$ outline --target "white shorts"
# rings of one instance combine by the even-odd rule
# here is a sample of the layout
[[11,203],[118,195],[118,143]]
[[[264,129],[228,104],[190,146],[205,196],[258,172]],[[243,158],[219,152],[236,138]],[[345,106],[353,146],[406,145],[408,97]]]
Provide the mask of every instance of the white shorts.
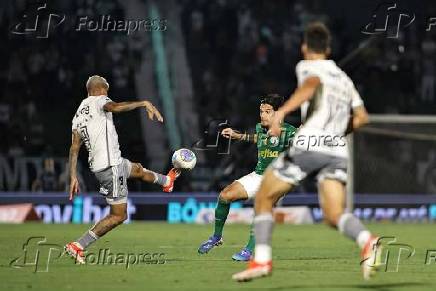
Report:
[[243,186],[248,195],[248,198],[251,199],[255,196],[259,189],[262,181],[263,176],[258,174],[254,172],[252,172],[236,180],[238,182]]

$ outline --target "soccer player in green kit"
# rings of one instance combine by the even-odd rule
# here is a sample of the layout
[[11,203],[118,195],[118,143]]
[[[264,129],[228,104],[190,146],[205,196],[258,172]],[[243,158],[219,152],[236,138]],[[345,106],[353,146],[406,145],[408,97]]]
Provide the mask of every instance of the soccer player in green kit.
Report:
[[[252,199],[257,192],[261,183],[263,173],[270,163],[291,145],[292,136],[295,134],[296,128],[286,123],[282,124],[280,137],[270,137],[267,133],[271,124],[271,121],[275,114],[276,110],[280,107],[283,102],[284,98],[277,94],[269,94],[260,98],[260,122],[256,126],[256,134],[244,134],[238,133],[230,128],[224,129],[221,133],[224,137],[241,141],[257,144],[258,152],[258,161],[255,170],[249,174],[244,176],[230,184],[220,192],[215,212],[214,234],[201,244],[197,252],[203,254],[207,253],[213,248],[223,243],[222,233],[229,211],[231,202],[243,200]],[[254,249],[255,241],[253,229],[251,227],[248,244],[240,251],[231,257],[237,261],[246,261],[250,260]]]

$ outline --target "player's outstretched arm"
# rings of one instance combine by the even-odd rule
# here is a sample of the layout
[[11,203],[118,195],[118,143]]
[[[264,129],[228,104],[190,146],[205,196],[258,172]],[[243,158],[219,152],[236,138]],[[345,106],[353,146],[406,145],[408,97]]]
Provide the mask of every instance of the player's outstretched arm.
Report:
[[231,139],[241,140],[243,134],[240,133],[236,131],[231,128],[226,128],[221,131],[221,135],[226,138]]
[[255,134],[251,134],[245,133],[243,134],[236,131],[231,128],[226,128],[222,130],[221,135],[225,137],[225,138],[239,140],[239,141],[243,141],[255,143],[257,142],[257,135]]
[[81,138],[77,131],[78,130],[73,130],[72,137],[72,141],[69,152],[69,163],[70,181],[69,196],[69,200],[72,200],[73,196],[77,194],[79,191],[79,183],[77,177],[77,161],[79,152],[82,142]]
[[113,101],[106,103],[103,108],[106,111],[115,113],[131,111],[137,108],[144,107],[146,110],[148,114],[149,119],[154,120],[155,116],[159,122],[163,122],[163,118],[161,114],[151,102],[147,101],[136,101],[118,102],[114,102]]
[[310,100],[313,96],[320,85],[321,81],[319,77],[309,77],[304,81],[302,85],[298,87],[288,100],[282,105],[276,113],[272,121],[272,126],[270,127],[269,134],[275,136],[279,136],[281,132],[280,126],[285,116],[290,113],[296,110],[306,101]]

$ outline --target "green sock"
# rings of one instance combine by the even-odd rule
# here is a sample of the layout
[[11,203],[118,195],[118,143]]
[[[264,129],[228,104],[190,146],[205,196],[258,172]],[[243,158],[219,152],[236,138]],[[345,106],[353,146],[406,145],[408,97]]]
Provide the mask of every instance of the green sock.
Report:
[[218,200],[218,202],[215,211],[215,221],[214,236],[222,236],[223,229],[229,212],[230,206],[230,204]]
[[254,230],[253,225],[254,227],[253,222],[250,227],[250,231],[249,240],[247,243],[246,248],[252,252],[254,251],[255,243],[255,241]]

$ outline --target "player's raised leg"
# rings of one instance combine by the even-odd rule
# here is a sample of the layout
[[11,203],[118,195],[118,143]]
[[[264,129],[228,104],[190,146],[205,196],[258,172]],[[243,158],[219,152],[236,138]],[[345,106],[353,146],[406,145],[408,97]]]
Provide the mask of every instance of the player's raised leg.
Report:
[[254,259],[250,262],[247,270],[234,274],[233,279],[240,281],[248,281],[257,278],[269,275],[272,271],[272,259],[271,242],[273,223],[272,209],[274,204],[279,198],[292,189],[292,185],[276,177],[271,168],[268,168],[265,172],[260,188],[255,199],[255,216],[254,220],[256,241]]
[[76,263],[83,264],[85,263],[85,249],[101,237],[111,230],[124,222],[127,218],[127,203],[121,203],[119,204],[114,204],[110,205],[110,213],[96,224],[79,238],[76,241],[68,243],[65,247],[66,252],[70,255],[76,259]]
[[248,199],[248,194],[241,183],[237,181],[234,181],[220,192],[215,210],[215,214],[214,233],[206,241],[202,242],[198,249],[198,253],[203,254],[207,253],[213,248],[222,244],[223,242],[222,236],[223,230],[230,208],[230,204],[235,201]]
[[322,208],[325,222],[329,225],[337,229],[346,236],[355,241],[359,246],[361,250],[361,262],[364,279],[368,279],[375,274],[380,264],[381,248],[377,237],[373,236],[361,222],[360,220],[351,213],[344,213],[346,191],[343,183],[334,179],[325,179],[319,182],[319,186],[320,204]]
[[139,163],[132,163],[132,167],[129,179],[130,178],[136,178],[148,183],[152,183],[157,184],[162,186],[164,192],[172,192],[174,184],[175,179],[180,175],[180,170],[172,168],[167,175],[163,175],[152,171],[145,168]]
[[175,180],[181,172],[178,170],[172,169],[169,174],[165,176],[145,169],[138,163],[132,163],[124,158],[121,164],[96,173],[96,176],[101,185],[101,191],[106,191],[106,200],[110,207],[110,213],[74,242],[68,243],[65,247],[66,252],[75,258],[77,263],[85,264],[85,250],[87,247],[109,231],[121,224],[127,219],[127,197],[128,193],[127,184],[127,179],[130,178],[140,179],[145,182],[158,184],[164,187],[171,187],[171,192]]

